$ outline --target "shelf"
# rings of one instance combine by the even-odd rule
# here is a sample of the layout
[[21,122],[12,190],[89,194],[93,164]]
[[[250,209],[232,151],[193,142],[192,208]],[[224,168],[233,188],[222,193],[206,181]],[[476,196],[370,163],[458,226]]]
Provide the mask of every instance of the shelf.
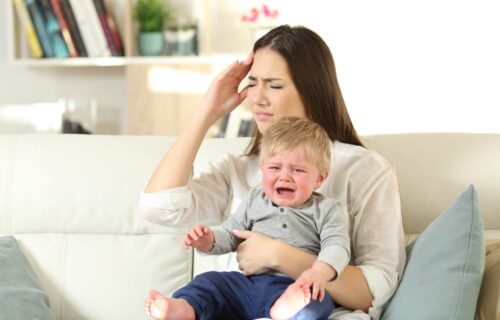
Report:
[[216,54],[212,55],[188,56],[170,56],[148,57],[129,57],[125,58],[125,65],[148,64],[173,64],[180,65],[187,64],[185,65],[200,64],[208,64],[229,63],[238,59],[244,59],[243,55],[229,54]]
[[64,59],[50,58],[34,59],[30,58],[24,59],[13,59],[12,63],[16,65],[35,67],[119,67],[129,65],[171,64],[176,65],[210,64],[229,63],[238,59],[243,59],[243,56],[220,54],[222,55],[200,56],[169,56],[147,57],[113,57],[91,58],[62,58]]
[[125,65],[125,58],[121,57],[104,57],[102,58],[64,58],[60,59],[56,58],[51,58],[35,59],[31,58],[21,59],[15,59],[11,60],[13,64],[21,66],[46,67],[51,67],[55,66],[60,67],[86,67],[90,66],[105,67],[117,67]]
[[[133,19],[133,5],[136,0],[109,0],[117,27],[120,32],[124,49],[124,56],[89,58],[85,57],[73,58],[33,58],[26,35],[12,0],[5,1],[0,1],[0,7],[7,7],[8,30],[9,63],[16,66],[38,69],[49,68],[57,74],[71,78],[85,69],[85,76],[91,76],[93,72],[96,78],[101,77],[103,72],[108,73],[115,79],[125,80],[125,85],[118,95],[126,95],[126,101],[123,106],[127,115],[127,134],[138,134],[177,135],[183,130],[202,99],[214,76],[234,61],[245,59],[247,55],[246,48],[235,51],[233,46],[216,46],[213,36],[212,21],[215,16],[212,12],[216,3],[212,0],[170,0],[177,13],[188,21],[197,21],[198,27],[197,42],[198,56],[139,56],[137,46],[137,25]],[[220,29],[227,29],[227,25],[219,25]],[[68,98],[67,93],[61,92],[61,96]],[[94,93],[88,92],[87,96],[94,97]],[[228,13],[222,12],[221,16],[225,17]],[[60,71],[55,69],[66,69]]]

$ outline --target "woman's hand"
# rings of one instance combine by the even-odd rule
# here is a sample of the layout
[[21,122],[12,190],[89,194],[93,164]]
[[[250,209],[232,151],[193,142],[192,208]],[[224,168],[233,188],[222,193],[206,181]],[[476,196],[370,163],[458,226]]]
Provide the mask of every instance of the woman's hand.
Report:
[[272,264],[272,260],[275,256],[275,250],[278,241],[257,232],[237,230],[233,230],[233,234],[239,238],[244,239],[244,240],[237,248],[237,262],[238,260],[240,270],[246,275],[251,275],[264,273],[273,268]]
[[199,110],[204,117],[209,117],[211,122],[214,122],[226,114],[230,112],[243,102],[247,95],[248,88],[246,87],[240,92],[238,92],[238,87],[248,73],[253,62],[253,52],[243,61],[236,61],[229,66],[214,79],[205,96]]

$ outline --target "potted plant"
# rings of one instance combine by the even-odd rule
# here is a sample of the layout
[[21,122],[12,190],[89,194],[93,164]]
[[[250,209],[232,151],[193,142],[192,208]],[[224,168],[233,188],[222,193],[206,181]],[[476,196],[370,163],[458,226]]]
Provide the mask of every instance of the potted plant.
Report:
[[134,7],[133,17],[139,26],[139,36],[138,40],[139,46],[139,51],[141,55],[153,56],[161,54],[164,46],[163,31],[164,26],[168,21],[171,16],[171,11],[168,3],[163,0],[138,0]]

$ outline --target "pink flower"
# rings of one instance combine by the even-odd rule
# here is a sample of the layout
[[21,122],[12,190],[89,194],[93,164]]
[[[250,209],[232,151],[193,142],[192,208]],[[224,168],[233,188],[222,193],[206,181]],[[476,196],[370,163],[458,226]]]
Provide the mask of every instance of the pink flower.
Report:
[[254,23],[258,23],[259,21],[259,17],[262,16],[266,19],[275,19],[278,15],[278,10],[274,9],[270,9],[268,5],[264,4],[263,4],[261,8],[259,9],[255,7],[252,7],[248,13],[242,15],[241,17],[241,21],[246,22]]

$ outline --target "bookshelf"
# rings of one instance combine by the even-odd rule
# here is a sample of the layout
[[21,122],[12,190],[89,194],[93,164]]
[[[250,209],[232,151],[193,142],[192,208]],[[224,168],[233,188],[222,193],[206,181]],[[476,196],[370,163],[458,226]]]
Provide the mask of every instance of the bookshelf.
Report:
[[[132,10],[135,0],[108,0],[112,5],[113,18],[120,32],[124,49],[124,56],[98,57],[43,58],[33,58],[29,49],[23,27],[13,4],[13,0],[6,1],[9,33],[9,59],[12,64],[25,67],[36,68],[91,68],[98,78],[101,73],[111,68],[122,68],[126,86],[126,106],[122,110],[127,116],[127,134],[142,135],[177,135],[184,127],[200,102],[214,75],[237,58],[243,58],[242,54],[219,52],[225,50],[218,48],[216,53],[212,49],[212,22],[213,8],[222,5],[212,0],[167,0],[174,9],[198,22],[198,56],[163,56],[145,57],[138,54],[136,42],[137,34],[137,26],[132,17]],[[174,73],[170,78],[189,76],[200,80],[193,90],[186,91],[168,88],[152,88],[150,84],[151,74]],[[192,87],[190,80],[181,80],[175,79],[176,84],[184,82],[185,87]]]
[[[132,11],[135,0],[107,0],[111,5],[113,18],[121,36],[124,49],[124,56],[51,58],[34,58],[29,49],[23,25],[18,16],[13,0],[6,1],[9,32],[8,44],[10,42],[9,58],[12,63],[27,66],[43,66],[78,67],[87,66],[108,67],[125,66],[129,64],[145,64],[161,62],[167,64],[191,63],[199,59],[198,63],[206,63],[210,61],[212,53],[210,41],[211,35],[210,27],[211,23],[211,0],[172,0],[168,1],[175,11],[178,7],[182,7],[183,15],[188,15],[191,20],[198,21],[198,40],[199,56],[169,56],[165,55],[154,57],[143,57],[138,54],[136,37],[138,33],[136,24],[132,17]],[[191,8],[186,8],[186,2]]]

